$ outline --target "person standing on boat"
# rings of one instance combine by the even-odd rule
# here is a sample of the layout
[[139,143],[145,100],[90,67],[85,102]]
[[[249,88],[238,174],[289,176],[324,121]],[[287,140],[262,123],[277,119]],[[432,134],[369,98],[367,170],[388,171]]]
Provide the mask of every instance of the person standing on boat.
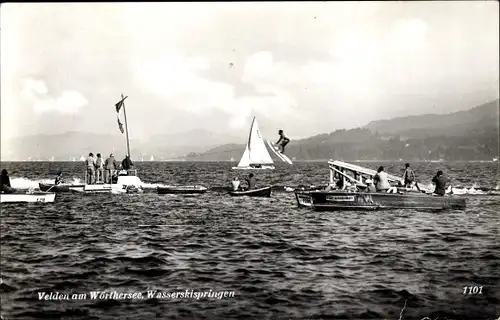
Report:
[[89,153],[89,156],[86,161],[87,175],[87,184],[94,184],[95,180],[95,174],[96,162],[93,153]]
[[134,164],[133,164],[132,160],[131,160],[129,155],[125,155],[127,156],[122,160],[122,169],[127,171],[131,169]]
[[246,181],[248,185],[248,189],[251,190],[256,188],[256,180],[253,173],[250,173],[248,177],[247,179],[246,177]]
[[1,173],[0,180],[0,189],[2,193],[9,194],[16,192],[16,189],[15,189],[11,187],[10,178],[6,169],[3,169]]
[[240,181],[239,181],[238,177],[234,177],[234,179],[232,181],[233,191],[237,191],[238,190],[240,185]]
[[103,178],[104,172],[104,161],[102,158],[100,153],[97,154],[96,165],[96,183],[103,182],[104,176]]
[[276,144],[280,149],[280,151],[283,155],[284,153],[285,147],[290,141],[290,140],[281,129],[278,132],[278,133],[280,137]]
[[388,176],[386,172],[384,171],[384,167],[380,166],[377,171],[378,172],[374,175],[373,179],[375,183],[376,189],[379,192],[387,192],[390,188],[391,190],[391,186],[388,180]]
[[444,196],[446,192],[446,188],[448,181],[448,179],[446,178],[441,170],[440,169],[434,177],[433,176],[432,182],[435,183],[435,187],[434,194],[441,195],[439,196]]
[[104,179],[105,183],[110,183],[112,182],[112,178],[115,173],[115,172],[117,169],[117,163],[114,157],[113,153],[111,153],[109,157],[109,158],[106,159],[104,165],[105,170],[104,173],[105,174]]
[[415,184],[415,175],[413,171],[410,167],[410,165],[411,164],[407,163],[405,165],[405,171],[403,175],[404,187],[407,188],[413,188],[413,187]]
[[59,171],[56,177],[55,178],[54,185],[58,185],[58,184],[62,183],[62,171]]

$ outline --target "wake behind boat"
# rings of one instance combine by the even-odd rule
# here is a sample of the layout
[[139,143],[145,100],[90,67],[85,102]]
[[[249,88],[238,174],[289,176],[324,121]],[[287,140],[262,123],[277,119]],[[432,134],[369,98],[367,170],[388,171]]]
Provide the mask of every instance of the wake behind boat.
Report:
[[208,189],[205,187],[197,185],[191,186],[173,185],[171,186],[158,186],[157,189],[158,194],[204,194]]
[[249,137],[246,146],[245,150],[237,166],[231,169],[246,170],[250,169],[254,170],[275,169],[274,162],[271,157],[267,149],[260,131],[259,126],[255,117],[254,116],[250,130]]
[[47,192],[47,191],[56,192],[71,192],[70,188],[80,188],[84,187],[85,184],[66,184],[62,183],[57,185],[51,184],[39,183],[39,190]]

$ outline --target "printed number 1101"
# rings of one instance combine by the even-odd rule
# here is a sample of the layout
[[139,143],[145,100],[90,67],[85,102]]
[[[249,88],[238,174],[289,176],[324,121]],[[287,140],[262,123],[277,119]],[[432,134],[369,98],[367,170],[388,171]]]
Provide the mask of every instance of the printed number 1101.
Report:
[[466,286],[462,289],[464,289],[463,294],[482,294],[482,292],[483,286]]

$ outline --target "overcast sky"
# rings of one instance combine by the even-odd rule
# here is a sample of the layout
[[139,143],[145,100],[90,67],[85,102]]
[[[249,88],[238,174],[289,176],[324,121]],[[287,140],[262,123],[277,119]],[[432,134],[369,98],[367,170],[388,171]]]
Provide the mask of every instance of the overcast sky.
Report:
[[467,109],[499,97],[499,10],[497,1],[458,1],[426,2],[289,2],[182,3],[50,4],[2,4],[1,9],[1,124],[2,143],[8,138],[21,135],[64,132],[72,130],[119,134],[114,105],[123,93],[128,96],[126,109],[132,136],[140,138],[159,133],[173,133],[199,128],[231,134],[248,130],[253,114],[258,117],[263,132],[274,136],[280,127],[291,137],[299,137],[363,125],[372,120],[398,116],[428,113],[444,113]]

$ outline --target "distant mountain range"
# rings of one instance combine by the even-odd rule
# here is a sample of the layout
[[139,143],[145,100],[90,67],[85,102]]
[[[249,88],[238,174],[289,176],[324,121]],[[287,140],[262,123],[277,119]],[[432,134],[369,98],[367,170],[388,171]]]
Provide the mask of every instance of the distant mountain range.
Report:
[[[357,160],[459,160],[490,160],[499,155],[499,99],[468,110],[442,115],[427,114],[373,121],[362,127],[348,130],[344,129],[293,141],[287,146],[286,153],[290,158],[298,160],[318,160],[335,159],[348,161]],[[248,130],[244,130],[237,136],[216,133],[200,129],[174,134],[155,135],[146,140],[130,139],[132,160],[139,161],[143,158],[146,162],[153,155],[155,160],[226,161],[230,160],[239,161],[245,147]],[[116,158],[120,159],[127,153],[124,135],[110,135],[81,132],[68,132],[63,134],[19,137],[10,141],[11,150],[2,153],[2,160],[48,160],[52,157],[56,160],[69,160],[87,156],[89,152],[102,153],[105,157],[111,152],[115,153]]]
[[[347,130],[339,130],[293,141],[286,147],[286,153],[290,158],[298,160],[318,160],[335,159],[348,161],[357,160],[448,160],[490,160],[499,155],[499,99],[468,110],[441,115],[431,114],[410,116],[370,122],[364,127]],[[202,154],[190,155],[187,160],[228,160],[232,158],[238,162],[245,147],[244,143],[219,146]]]
[[[74,158],[78,161],[81,156],[87,157],[90,152],[103,154],[106,158],[112,151],[117,159],[122,159],[126,153],[126,140],[124,136],[119,134],[115,135],[98,134],[83,132],[67,132],[63,134],[51,135],[37,135],[14,138],[10,140],[11,151],[2,153],[2,160],[47,160],[51,159],[68,161]],[[235,138],[229,135],[210,132],[206,130],[197,129],[191,131],[174,134],[155,135],[146,140],[130,139],[132,159],[136,161],[143,159],[147,162],[153,155],[155,160],[181,159],[185,155],[191,152],[202,152],[219,145],[237,141],[241,141],[242,137]]]

